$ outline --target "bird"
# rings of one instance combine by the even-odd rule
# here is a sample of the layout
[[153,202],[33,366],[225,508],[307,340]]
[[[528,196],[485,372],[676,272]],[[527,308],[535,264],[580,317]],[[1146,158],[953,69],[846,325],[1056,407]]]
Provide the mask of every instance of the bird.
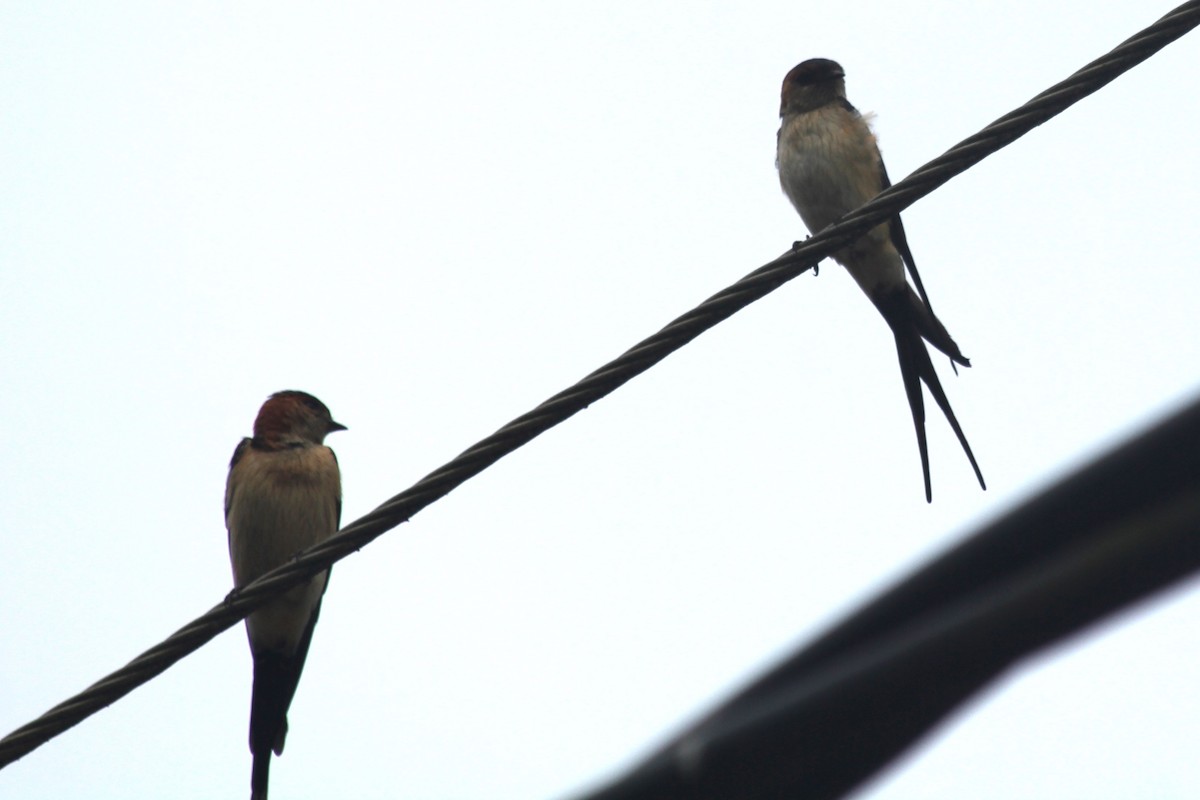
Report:
[[[262,405],[253,424],[253,436],[238,443],[230,463],[225,498],[225,516],[235,591],[269,571],[285,563],[301,551],[330,537],[339,528],[342,499],[340,472],[335,453],[322,443],[327,434],[346,429],[320,400],[304,391],[286,390],[271,395]],[[251,613],[245,621],[253,660],[253,681],[248,744],[252,753],[251,800],[267,800],[271,753],[282,754],[288,726],[287,715],[303,668],[330,574],[328,569],[303,584],[296,586]]]
[[[782,189],[812,235],[864,204],[891,185],[869,120],[847,100],[843,68],[834,60],[813,57],[790,69],[782,83],[780,112],[781,124],[777,137],[776,165]],[[927,503],[932,500],[922,381],[946,417],[967,456],[982,489],[987,490],[984,478],[969,444],[951,408],[926,348],[926,341],[951,359],[951,364],[970,368],[970,363],[933,312],[916,266],[898,213],[833,254],[833,258],[843,265],[880,313],[894,334],[903,382],[916,430]],[[916,286],[915,292],[905,276],[906,267]]]

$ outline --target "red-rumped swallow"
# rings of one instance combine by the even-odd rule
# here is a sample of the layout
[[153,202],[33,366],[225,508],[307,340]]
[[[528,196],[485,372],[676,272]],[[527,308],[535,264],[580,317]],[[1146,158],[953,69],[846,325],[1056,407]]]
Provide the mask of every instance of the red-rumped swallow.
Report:
[[[818,58],[801,62],[786,75],[782,87],[776,163],[782,187],[811,233],[816,233],[866,202],[891,185],[869,123],[846,98],[843,67],[831,60]],[[950,357],[952,364],[971,366],[939,320],[934,316],[907,243],[901,219],[898,213],[832,256],[843,265],[874,304],[894,333],[903,380],[916,430],[924,477],[926,500],[932,502],[922,385],[923,380],[953,429],[972,466],[982,488],[987,489],[981,472],[939,381],[923,339]],[[907,283],[905,266],[913,278],[917,292]]]
[[[280,391],[264,402],[253,425],[253,437],[243,439],[235,450],[230,466],[225,499],[226,524],[235,588],[243,586],[335,533],[340,524],[341,500],[340,472],[334,451],[322,444],[326,435],[346,428],[332,419],[329,409],[318,399],[301,391]],[[252,756],[252,800],[267,800],[271,751],[281,755],[287,731],[287,713],[296,690],[330,574],[329,570],[292,589],[247,616],[246,624],[254,665],[249,741]]]

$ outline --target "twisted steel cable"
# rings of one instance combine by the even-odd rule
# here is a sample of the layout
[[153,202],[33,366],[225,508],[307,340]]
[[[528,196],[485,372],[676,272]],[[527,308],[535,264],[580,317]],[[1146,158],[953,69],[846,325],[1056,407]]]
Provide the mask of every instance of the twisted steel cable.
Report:
[[1200,24],[1200,0],[1190,0],[1096,60],[936,158],[865,205],[700,304],[573,385],[514,420],[330,538],[251,583],[119,669],[0,740],[0,769],[142,685],[282,592],[306,580],[405,521],[493,463],[632,379],[703,333],[810,268],[875,225],[896,214],[962,172],[1094,92]]

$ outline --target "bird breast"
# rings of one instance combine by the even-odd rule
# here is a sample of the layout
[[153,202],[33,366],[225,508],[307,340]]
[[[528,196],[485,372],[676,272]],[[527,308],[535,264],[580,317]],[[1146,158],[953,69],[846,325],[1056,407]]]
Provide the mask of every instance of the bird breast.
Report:
[[882,189],[878,150],[867,123],[861,116],[834,104],[811,112],[790,115],[784,118],[779,137],[777,160],[782,188],[811,232],[816,233],[850,211],[862,205]]

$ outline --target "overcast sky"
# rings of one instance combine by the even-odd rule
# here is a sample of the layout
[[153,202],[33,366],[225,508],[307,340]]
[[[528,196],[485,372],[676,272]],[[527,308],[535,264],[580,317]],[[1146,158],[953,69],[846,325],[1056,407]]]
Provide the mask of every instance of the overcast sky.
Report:
[[[289,387],[317,394],[350,429],[329,439],[342,464],[347,523],[804,236],[773,169],[779,83],[796,62],[821,55],[844,65],[851,102],[870,112],[895,181],[1168,12],[1169,2],[784,2],[758,3],[6,3],[0,10],[0,413],[6,421],[0,458],[0,736],[83,688],[218,602],[231,587],[221,502],[229,457],[268,393]],[[934,360],[990,487],[982,493],[945,420],[929,413],[934,504],[928,506],[892,339],[876,311],[836,264],[790,283],[336,567],[291,717],[286,753],[272,765],[273,798],[565,799],[610,776],[800,643],[948,544],[1196,395],[1198,385],[1196,210],[1200,205],[1200,38],[1194,33],[906,211],[908,237],[937,312],[975,366],[956,377]],[[865,798],[1191,797],[1200,783],[1199,594],[1191,585],[1018,670],[860,795]],[[248,795],[250,655],[239,625],[153,681],[0,773],[0,796],[18,798],[210,798]]]

